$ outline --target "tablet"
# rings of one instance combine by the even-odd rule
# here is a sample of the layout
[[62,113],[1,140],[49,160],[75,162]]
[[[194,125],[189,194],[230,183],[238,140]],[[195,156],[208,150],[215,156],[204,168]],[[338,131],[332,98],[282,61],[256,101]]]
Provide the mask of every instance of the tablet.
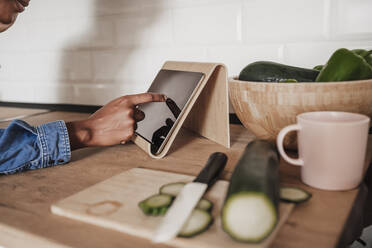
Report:
[[204,73],[169,70],[162,69],[157,74],[148,91],[149,92],[164,94],[168,99],[164,102],[156,102],[146,103],[138,105],[139,109],[144,112],[145,118],[137,124],[136,134],[140,136],[151,143],[151,151],[154,155],[160,153],[170,136],[179,119],[184,112],[185,108],[197,89],[204,76]]

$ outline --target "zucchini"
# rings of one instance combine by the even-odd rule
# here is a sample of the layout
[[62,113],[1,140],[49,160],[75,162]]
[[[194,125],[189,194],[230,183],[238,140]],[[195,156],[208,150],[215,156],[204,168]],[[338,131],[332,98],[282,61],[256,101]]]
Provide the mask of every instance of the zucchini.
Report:
[[[213,222],[213,218],[210,212],[213,206],[212,202],[206,199],[202,198],[199,202],[182,228],[177,236],[184,237],[192,237],[207,230]],[[157,194],[149,197],[139,203],[138,205],[146,215],[150,215],[155,216],[164,215],[172,204],[175,198],[176,197],[168,194]]]
[[248,81],[267,82],[271,82],[290,81],[295,80],[298,82],[314,82],[320,71],[316,70],[303,68],[291,66],[273,62],[265,61],[258,61],[248,65],[240,72],[239,76],[239,80]]
[[[177,182],[175,183],[171,183],[161,186],[160,191],[159,189],[160,194],[166,194],[171,195],[174,197],[176,197],[184,186],[185,186],[185,183],[181,182]],[[213,203],[210,201],[204,198],[202,198],[197,205],[196,208],[208,211],[211,211],[213,207]]]
[[280,190],[280,199],[283,201],[293,203],[299,203],[304,202],[308,200],[312,197],[312,194],[300,188],[296,187],[291,187],[285,186],[287,187],[281,187]]
[[[147,215],[151,215],[155,216],[159,215],[163,215],[165,214],[175,198],[186,184],[182,182],[177,182],[175,183],[171,183],[163,185],[159,190],[160,194],[153,195],[142,201],[138,205],[143,211]],[[196,206],[197,209],[205,210],[210,212],[213,207],[213,203],[203,197]]]
[[210,201],[204,198],[202,198],[198,203],[196,207],[198,209],[204,210],[210,212],[211,212],[211,211],[213,207],[213,203]]
[[166,194],[171,195],[175,197],[178,195],[181,190],[185,185],[185,183],[181,182],[175,182],[177,183],[172,183],[166,184],[162,186],[161,187],[159,191],[162,194]]
[[194,209],[190,216],[183,227],[182,228],[179,233],[178,236],[183,237],[192,237],[205,231],[210,227],[213,222],[213,218],[210,212],[204,210],[198,209]]
[[274,145],[266,141],[256,140],[249,143],[245,149],[233,172],[225,199],[222,211],[222,226],[224,231],[237,241],[254,243],[258,243],[268,237],[275,227],[279,218],[279,157]]
[[149,197],[139,203],[138,205],[146,215],[153,215],[155,216],[160,215],[164,215],[172,203],[174,199],[174,197],[170,195],[164,194],[157,194]]

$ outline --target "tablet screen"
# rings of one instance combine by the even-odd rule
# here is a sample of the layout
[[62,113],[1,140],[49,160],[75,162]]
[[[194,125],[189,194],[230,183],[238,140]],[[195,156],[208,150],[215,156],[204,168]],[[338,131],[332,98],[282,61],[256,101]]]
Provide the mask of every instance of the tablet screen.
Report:
[[151,143],[151,149],[153,154],[156,154],[162,146],[173,126],[177,121],[178,116],[182,114],[187,103],[204,75],[203,73],[195,72],[190,72],[171,70],[160,70],[147,92],[160,93],[165,94],[167,98],[166,102],[156,102],[146,103],[139,105],[139,109],[143,111],[146,117],[141,121],[137,123],[136,133]]

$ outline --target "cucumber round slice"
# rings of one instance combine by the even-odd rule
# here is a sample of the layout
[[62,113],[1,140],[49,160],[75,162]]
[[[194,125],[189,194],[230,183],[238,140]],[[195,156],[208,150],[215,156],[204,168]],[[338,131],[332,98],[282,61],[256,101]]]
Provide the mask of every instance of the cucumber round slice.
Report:
[[178,236],[183,237],[192,237],[203,232],[207,230],[213,222],[213,218],[211,214],[208,212],[204,210],[198,209],[194,209],[190,216],[183,227],[182,228],[178,235]]
[[276,225],[278,217],[274,205],[265,194],[252,192],[242,192],[231,196],[225,204],[222,214],[222,221],[223,227],[230,235],[232,237],[238,241],[255,243],[259,242],[268,236]]
[[197,208],[203,210],[211,212],[209,211],[211,211],[213,207],[213,203],[210,201],[204,198],[202,198],[198,203],[196,207]]
[[146,215],[155,215],[155,216],[159,215],[163,215],[171,204],[172,204],[173,198],[174,200],[173,196],[164,194],[157,194],[151,196],[144,200],[139,203],[138,205]]
[[312,194],[300,188],[296,187],[289,187],[285,186],[287,187],[281,187],[280,190],[280,199],[283,201],[294,203],[299,203],[304,202],[308,200],[312,197]]
[[[159,191],[161,195],[162,194],[165,194],[170,195],[176,197],[185,185],[186,183],[181,182],[178,182],[174,183],[170,183],[162,186]],[[196,207],[196,208],[208,211],[211,211],[213,207],[213,203],[208,200],[204,198],[202,198],[198,203]]]
[[185,185],[185,183],[181,182],[175,182],[177,183],[172,183],[164,185],[159,190],[161,194],[166,194],[171,195],[175,197],[178,195],[181,190]]

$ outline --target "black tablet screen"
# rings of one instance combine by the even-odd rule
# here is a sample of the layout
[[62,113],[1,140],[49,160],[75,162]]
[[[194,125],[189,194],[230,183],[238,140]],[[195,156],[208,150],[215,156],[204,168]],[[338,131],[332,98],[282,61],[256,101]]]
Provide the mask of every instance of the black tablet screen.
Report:
[[145,113],[145,118],[141,121],[137,123],[137,128],[136,133],[141,136],[152,144],[152,151],[155,155],[170,131],[173,125],[189,100],[196,87],[203,77],[204,73],[170,70],[160,70],[147,92],[161,93],[167,96],[166,102],[154,102],[142,104],[138,107]]

